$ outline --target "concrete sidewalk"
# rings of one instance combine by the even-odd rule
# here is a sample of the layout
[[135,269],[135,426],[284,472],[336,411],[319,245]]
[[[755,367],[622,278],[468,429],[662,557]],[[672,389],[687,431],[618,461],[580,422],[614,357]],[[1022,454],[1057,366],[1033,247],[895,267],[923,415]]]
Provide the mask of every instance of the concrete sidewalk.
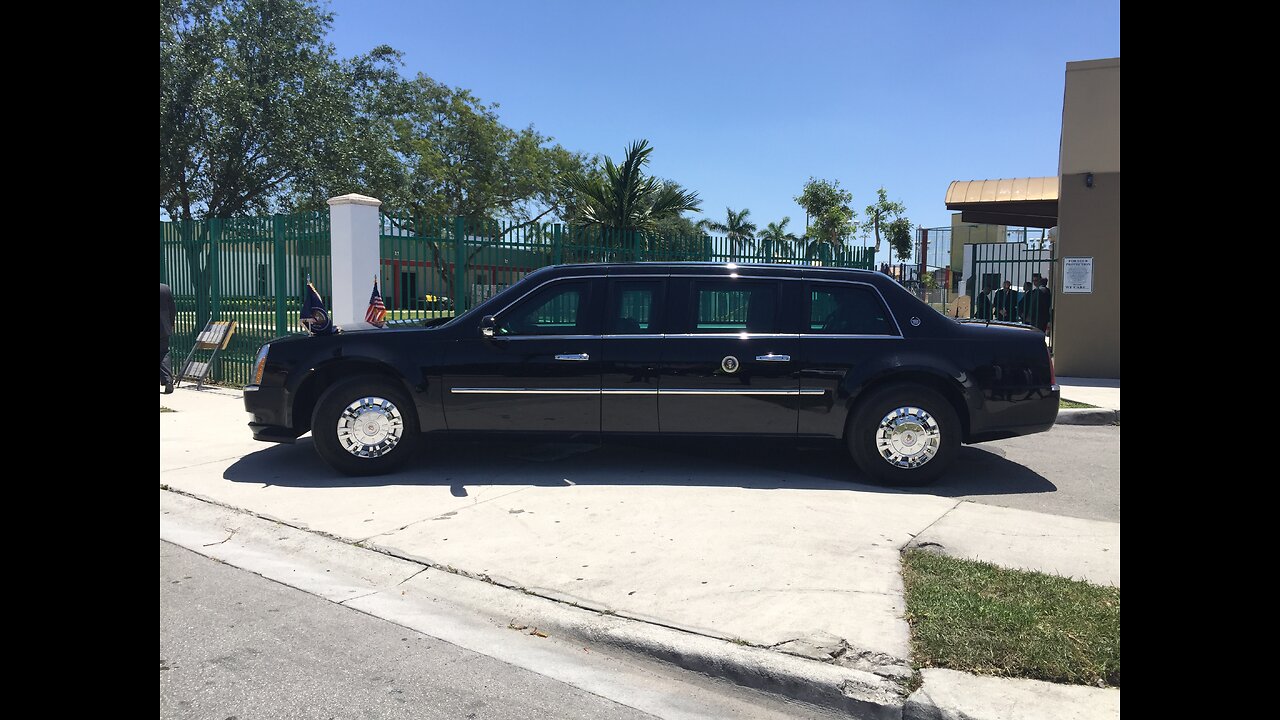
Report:
[[1120,379],[1081,378],[1069,377],[1058,377],[1057,380],[1061,390],[1061,398],[1068,400],[1093,405],[1103,408],[1120,411]]
[[[648,448],[556,444],[501,449],[462,443],[431,449],[412,467],[392,476],[358,479],[338,476],[318,460],[307,437],[290,447],[256,443],[250,437],[239,391],[180,389],[160,401],[177,412],[161,414],[161,483],[175,490],[431,567],[565,607],[587,610],[631,627],[676,629],[709,645],[690,656],[737,658],[724,671],[728,677],[762,677],[763,658],[805,657],[820,688],[808,688],[831,707],[876,707],[900,716],[904,699],[897,683],[909,674],[909,632],[905,622],[899,564],[901,548],[929,540],[957,554],[1119,584],[1119,525],[976,505],[852,483],[848,475],[815,477],[775,460],[749,442],[728,458]],[[1062,548],[1073,547],[1067,563]]]

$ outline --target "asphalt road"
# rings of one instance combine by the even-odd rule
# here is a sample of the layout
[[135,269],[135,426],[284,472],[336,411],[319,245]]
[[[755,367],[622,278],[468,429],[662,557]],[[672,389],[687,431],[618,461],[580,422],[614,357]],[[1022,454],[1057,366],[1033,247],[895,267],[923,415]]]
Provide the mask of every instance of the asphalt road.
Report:
[[938,483],[918,491],[970,500],[980,503],[1080,518],[1120,522],[1120,426],[1087,426],[1057,425],[1045,433],[962,447],[956,465]]
[[162,541],[160,547],[160,718],[350,718],[529,719],[636,720],[652,716],[551,679],[239,570]]
[[[681,454],[692,466],[706,461],[742,467],[745,480],[753,468],[785,469],[794,476],[795,483],[802,486],[825,487],[854,484],[860,489],[942,496],[999,506],[1086,519],[1120,522],[1120,426],[1055,426],[1047,433],[963,446],[955,463],[936,483],[920,488],[888,489],[868,483],[855,468],[843,444],[821,443],[795,449],[786,443],[727,440],[703,444],[666,442],[644,443],[646,449],[672,453],[671,462],[678,462]],[[625,456],[625,451],[606,444],[601,451]]]
[[[548,677],[337,604],[160,541],[160,718],[226,720],[234,718],[396,719],[501,720],[632,720],[658,717]],[[831,718],[831,714],[746,691],[711,689],[725,684],[694,676],[686,681],[633,664],[621,671],[643,676],[646,692],[671,698],[659,704],[676,709],[673,718]],[[582,660],[581,648],[573,647],[570,663],[617,663],[604,655]]]

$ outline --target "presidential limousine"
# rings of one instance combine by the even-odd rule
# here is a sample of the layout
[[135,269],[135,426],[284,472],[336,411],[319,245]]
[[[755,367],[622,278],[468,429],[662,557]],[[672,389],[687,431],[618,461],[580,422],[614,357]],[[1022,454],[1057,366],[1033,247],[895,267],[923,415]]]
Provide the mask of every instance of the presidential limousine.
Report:
[[1043,334],[1030,326],[953,320],[932,309],[883,273],[800,266],[692,263],[554,265],[537,271],[469,311],[447,321],[276,339],[261,348],[244,398],[256,440],[290,443],[309,431],[320,457],[343,474],[370,475],[391,472],[439,437],[478,433],[493,438],[516,436],[720,435],[841,440],[868,479],[897,486],[932,482],[955,460],[960,445],[1047,431],[1058,416],[1059,392]]

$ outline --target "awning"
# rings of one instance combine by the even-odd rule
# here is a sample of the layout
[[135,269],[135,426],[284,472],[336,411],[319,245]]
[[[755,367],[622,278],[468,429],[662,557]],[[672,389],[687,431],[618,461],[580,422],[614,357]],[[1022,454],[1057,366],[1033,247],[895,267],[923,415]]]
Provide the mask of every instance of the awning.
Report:
[[960,210],[962,222],[1046,228],[1058,225],[1058,176],[1046,177],[959,181],[951,182],[946,194],[946,207],[950,210]]

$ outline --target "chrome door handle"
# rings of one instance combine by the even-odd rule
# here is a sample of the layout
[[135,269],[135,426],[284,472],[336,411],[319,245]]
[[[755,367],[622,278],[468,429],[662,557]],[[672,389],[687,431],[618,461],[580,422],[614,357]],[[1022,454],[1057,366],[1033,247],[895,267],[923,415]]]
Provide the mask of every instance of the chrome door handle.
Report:
[[757,356],[755,360],[762,362],[790,362],[791,358],[789,355],[780,355],[769,353],[771,354]]
[[559,354],[555,355],[555,359],[559,361],[585,361],[589,360],[589,355],[585,353],[581,353],[579,354]]

